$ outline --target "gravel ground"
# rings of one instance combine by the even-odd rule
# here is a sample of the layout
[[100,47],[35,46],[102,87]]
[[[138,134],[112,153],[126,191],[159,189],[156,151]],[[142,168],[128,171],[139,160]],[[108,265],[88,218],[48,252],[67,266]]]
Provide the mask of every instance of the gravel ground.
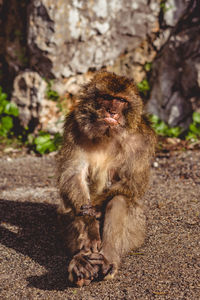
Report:
[[56,219],[56,209],[59,199],[55,186],[54,165],[54,156],[50,155],[42,157],[27,156],[15,158],[3,156],[0,160],[0,260],[0,299],[85,299],[89,300],[96,299],[135,299],[139,300],[152,299],[187,299],[196,300],[200,299],[200,231],[199,227],[200,219],[200,151],[187,151],[167,154],[161,153],[156,158],[153,164],[151,187],[144,199],[147,207],[148,225],[147,237],[144,246],[135,252],[131,252],[124,258],[118,276],[111,282],[94,282],[89,286],[81,288],[70,287],[66,279],[66,259],[62,243],[59,238],[58,227]]

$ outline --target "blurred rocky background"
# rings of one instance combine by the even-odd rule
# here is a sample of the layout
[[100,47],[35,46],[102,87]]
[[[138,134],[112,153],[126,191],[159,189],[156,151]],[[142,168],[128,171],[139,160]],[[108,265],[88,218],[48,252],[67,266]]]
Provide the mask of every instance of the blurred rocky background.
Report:
[[21,125],[33,131],[44,130],[54,133],[61,130],[63,121],[63,111],[67,112],[75,101],[80,85],[90,79],[94,71],[104,68],[122,75],[126,75],[134,78],[150,113],[156,115],[172,127],[179,126],[185,129],[191,124],[193,110],[199,111],[200,104],[200,0],[194,0],[67,0],[0,0],[0,84],[11,100],[17,104]]

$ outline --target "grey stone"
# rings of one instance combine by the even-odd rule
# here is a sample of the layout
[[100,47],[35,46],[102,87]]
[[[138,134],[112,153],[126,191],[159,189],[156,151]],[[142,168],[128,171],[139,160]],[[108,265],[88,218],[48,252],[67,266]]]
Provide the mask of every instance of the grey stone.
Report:
[[165,4],[164,11],[164,19],[166,23],[166,25],[174,27],[184,12],[188,5],[190,1],[191,0],[167,0]]
[[172,126],[180,126],[186,129],[191,121],[192,109],[194,101],[199,102],[200,100],[199,72],[200,52],[200,41],[199,37],[200,27],[200,22],[199,11],[200,5],[199,1],[194,0],[188,7],[183,15],[179,20],[170,37],[154,61],[151,79],[151,92],[150,99],[147,105],[147,110],[151,113],[158,115],[163,120]]
[[45,97],[46,87],[47,85],[45,81],[40,77],[38,73],[31,71],[27,71],[22,73],[17,76],[14,81],[14,89],[12,99],[13,103],[14,102],[18,105],[19,111],[19,117],[21,122],[24,127],[28,126],[34,119],[37,125],[39,122],[38,117],[39,119],[39,113],[41,109],[42,105],[42,101],[43,101]]
[[14,89],[12,99],[12,101],[16,103],[19,109],[19,118],[21,123],[24,127],[28,127],[30,131],[38,130],[42,130],[47,131],[53,134],[57,132],[62,132],[62,129],[64,120],[64,116],[59,109],[57,103],[47,98],[46,93],[47,87],[47,83],[41,78],[37,72],[29,71],[24,72],[15,77],[14,84]]

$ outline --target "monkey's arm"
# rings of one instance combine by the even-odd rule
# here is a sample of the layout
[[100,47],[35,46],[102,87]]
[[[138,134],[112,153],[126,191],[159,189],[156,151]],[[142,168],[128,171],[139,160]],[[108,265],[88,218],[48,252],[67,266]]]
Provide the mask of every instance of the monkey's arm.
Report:
[[88,166],[87,161],[84,160],[84,154],[80,155],[75,151],[68,151],[70,152],[65,151],[61,154],[59,183],[61,196],[63,201],[59,209],[59,216],[62,233],[67,252],[72,258],[68,266],[69,280],[75,284],[81,286],[93,280],[98,274],[99,267],[98,265],[94,266],[88,261],[87,256],[98,252],[101,244],[100,231],[99,227],[101,223],[96,218],[95,210],[90,203],[90,198],[87,180],[87,174]]
[[[73,209],[74,213],[77,215],[81,213],[81,208],[85,206],[90,205],[90,197],[87,180],[87,174],[88,166],[85,160],[75,153],[61,153],[60,171],[58,170],[60,173],[58,181],[60,190],[60,193],[63,200],[64,207],[67,209]],[[63,158],[64,155],[67,155],[68,159],[67,158]],[[63,165],[62,163],[63,160]]]

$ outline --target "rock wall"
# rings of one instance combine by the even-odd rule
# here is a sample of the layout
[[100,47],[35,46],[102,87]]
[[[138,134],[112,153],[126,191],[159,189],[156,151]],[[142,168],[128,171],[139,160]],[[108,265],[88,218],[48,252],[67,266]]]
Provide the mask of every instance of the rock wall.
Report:
[[[56,78],[65,77],[79,73],[83,73],[92,68],[100,68],[104,65],[109,65],[121,54],[125,51],[136,48],[157,26],[157,20],[159,12],[159,5],[158,1],[148,1],[144,0],[136,1],[123,0],[125,1],[107,0],[85,1],[73,0],[69,1],[61,0],[56,1],[52,0],[33,0],[29,8],[28,46],[31,54],[31,67],[45,76],[51,76]],[[146,2],[150,2],[148,6]]]
[[[191,116],[192,108],[191,100],[196,103],[199,99],[199,43],[198,39],[199,25],[199,16],[197,12],[199,8],[199,0],[90,0],[56,0],[0,0],[0,83],[11,92],[11,99],[21,105],[20,114],[23,124],[29,126],[30,122],[36,124],[42,122],[42,112],[46,110],[47,105],[44,79],[48,80],[53,79],[52,86],[61,95],[65,94],[70,95],[78,91],[78,83],[88,79],[84,74],[80,81],[81,74],[104,67],[112,71],[133,77],[139,82],[146,78],[150,81],[151,88],[150,99],[148,106],[149,111],[157,114],[171,125],[181,125],[186,126]],[[25,80],[26,92],[20,85],[21,79]],[[151,71],[146,68],[146,63],[153,62]],[[50,112],[54,105],[49,100]],[[38,122],[32,122],[32,118],[38,118]],[[26,106],[26,116],[22,112]],[[34,106],[37,101],[37,110]]]
[[[171,126],[180,126],[186,129],[191,120],[192,109],[194,104],[199,105],[200,97],[200,86],[199,82],[200,66],[200,40],[199,36],[200,30],[200,1],[191,1],[184,12],[182,7],[179,14],[174,13],[175,19],[169,17],[168,22],[171,26],[175,25],[171,31],[168,39],[161,50],[158,53],[153,65],[153,69],[150,80],[151,84],[151,92],[150,99],[148,103],[148,110],[152,113],[157,115]],[[172,0],[168,2],[173,2]]]
[[27,8],[28,2],[25,0],[0,0],[0,84],[6,88],[8,92],[12,90],[14,77],[21,71],[26,69],[29,65],[29,60],[27,42],[27,25],[28,21],[27,14]]

